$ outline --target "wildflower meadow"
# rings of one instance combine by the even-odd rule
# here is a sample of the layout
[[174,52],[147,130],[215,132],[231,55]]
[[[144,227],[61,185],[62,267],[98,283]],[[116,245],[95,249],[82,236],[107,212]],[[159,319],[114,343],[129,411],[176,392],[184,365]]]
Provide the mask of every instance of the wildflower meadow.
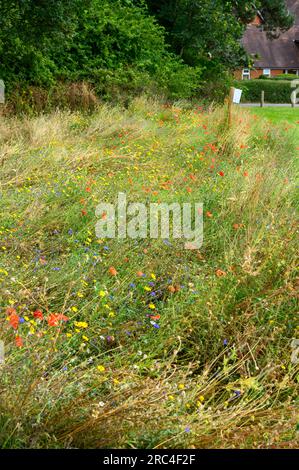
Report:
[[[298,189],[299,121],[274,124],[251,112],[235,107],[231,129],[227,124],[226,107],[220,106],[201,107],[182,100],[169,105],[152,98],[137,97],[128,106],[100,104],[92,112],[60,111],[30,116],[0,116],[1,219],[0,316],[0,448],[105,448],[135,449],[206,448],[293,448],[297,445],[296,393],[298,389],[298,366],[292,345],[297,337],[298,291]],[[184,240],[174,237],[98,238],[95,225],[105,213],[95,215],[99,203],[115,204],[119,193],[125,193],[128,203],[155,204],[202,204],[203,242],[200,248],[186,249]]]

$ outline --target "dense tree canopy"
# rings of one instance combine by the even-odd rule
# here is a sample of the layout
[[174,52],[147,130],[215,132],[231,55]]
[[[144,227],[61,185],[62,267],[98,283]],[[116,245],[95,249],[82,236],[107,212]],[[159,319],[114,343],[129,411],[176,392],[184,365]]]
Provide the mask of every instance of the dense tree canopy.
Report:
[[0,0],[0,77],[6,81],[8,91],[18,82],[46,86],[59,80],[70,81],[85,79],[96,85],[101,92],[109,81],[137,86],[151,80],[163,89],[181,90],[182,96],[188,95],[197,86],[200,75],[204,73],[209,80],[211,76],[233,70],[247,59],[240,42],[244,29],[259,9],[265,20],[265,27],[271,36],[290,27],[293,19],[286,9],[284,0],[258,0],[254,3],[247,0],[24,0]]
[[260,0],[255,2],[244,0],[146,0],[150,13],[155,15],[160,23],[164,26],[168,34],[167,38],[173,49],[178,54],[188,63],[192,65],[202,61],[206,56],[219,61],[229,67],[234,67],[244,60],[244,52],[239,44],[245,27],[254,17],[259,10],[265,21],[265,27],[271,36],[287,29],[292,25],[293,19],[287,10],[284,0]]

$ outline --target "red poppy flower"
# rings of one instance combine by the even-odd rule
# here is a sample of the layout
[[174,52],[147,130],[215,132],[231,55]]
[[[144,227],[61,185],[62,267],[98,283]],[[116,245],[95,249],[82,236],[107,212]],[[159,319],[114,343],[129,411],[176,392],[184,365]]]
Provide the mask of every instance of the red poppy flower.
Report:
[[224,177],[224,173],[225,172],[221,171],[219,172],[219,176]]
[[42,320],[43,319],[43,315],[42,311],[38,310],[37,310],[35,311],[34,311],[33,315],[34,317]]

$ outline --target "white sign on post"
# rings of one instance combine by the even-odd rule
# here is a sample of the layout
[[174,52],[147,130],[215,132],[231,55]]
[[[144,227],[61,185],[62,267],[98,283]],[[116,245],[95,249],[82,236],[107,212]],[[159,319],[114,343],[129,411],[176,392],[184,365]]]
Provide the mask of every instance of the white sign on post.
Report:
[[234,91],[233,102],[234,104],[238,104],[240,103],[242,94],[242,90],[240,89],[236,89],[235,87]]

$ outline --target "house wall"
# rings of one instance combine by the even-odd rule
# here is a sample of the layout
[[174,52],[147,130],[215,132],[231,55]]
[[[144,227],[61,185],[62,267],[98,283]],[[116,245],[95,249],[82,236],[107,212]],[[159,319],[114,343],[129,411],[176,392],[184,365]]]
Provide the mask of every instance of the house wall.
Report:
[[[252,69],[251,72],[251,79],[256,79],[263,75],[263,69]],[[273,77],[279,75],[284,74],[284,69],[280,69],[276,70],[271,69],[271,76]],[[242,69],[240,70],[235,71],[234,75],[237,80],[242,80]]]

